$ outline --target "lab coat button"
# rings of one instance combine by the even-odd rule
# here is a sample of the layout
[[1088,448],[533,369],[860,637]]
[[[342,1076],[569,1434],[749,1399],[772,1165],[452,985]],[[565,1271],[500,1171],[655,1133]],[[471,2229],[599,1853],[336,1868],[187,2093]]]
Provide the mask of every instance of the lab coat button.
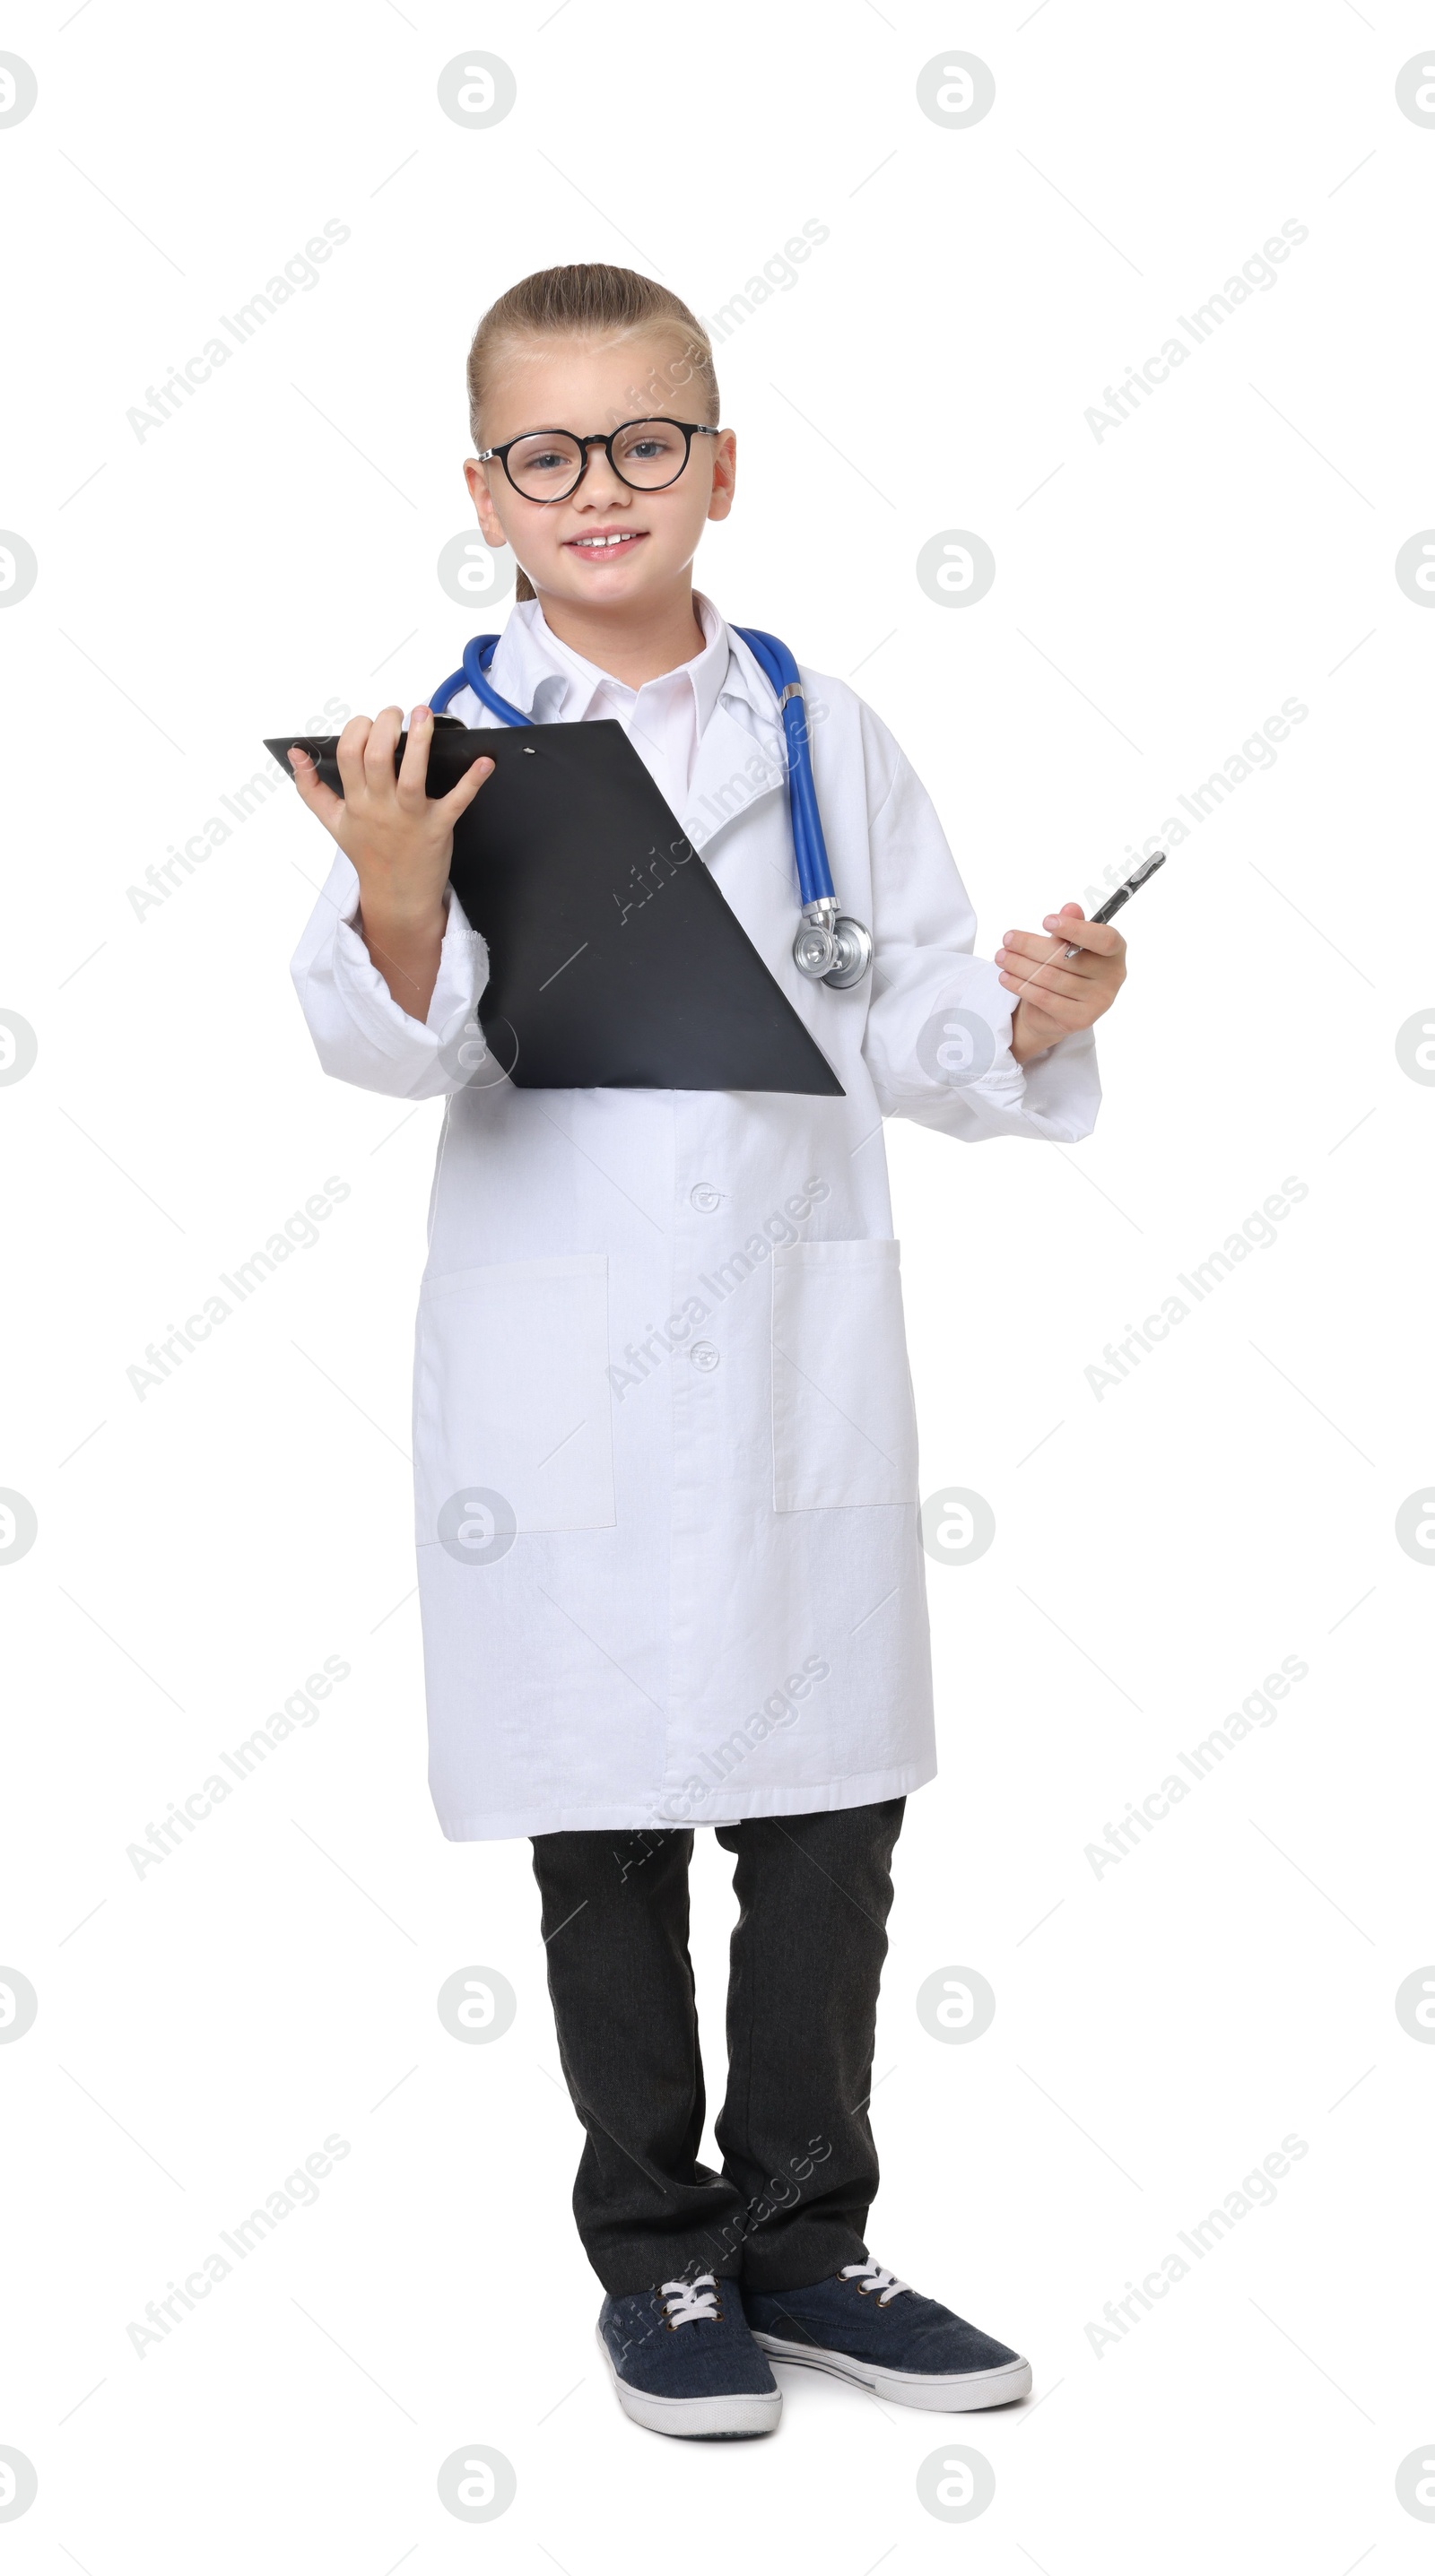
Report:
[[702,1181],[693,1187],[690,1193],[690,1202],[694,1209],[700,1212],[709,1213],[715,1211],[721,1202],[721,1194],[710,1184]]
[[719,1365],[720,1355],[715,1346],[705,1340],[692,1345],[690,1355],[694,1365],[705,1372],[713,1370]]

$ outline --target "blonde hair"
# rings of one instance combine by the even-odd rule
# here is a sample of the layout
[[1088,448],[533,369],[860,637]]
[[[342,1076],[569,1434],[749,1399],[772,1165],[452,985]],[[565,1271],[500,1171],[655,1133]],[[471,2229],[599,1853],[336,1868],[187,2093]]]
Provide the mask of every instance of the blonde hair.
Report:
[[[698,319],[674,293],[637,272],[607,263],[565,265],[532,273],[508,289],[486,310],[474,334],[467,361],[470,429],[476,447],[480,441],[480,412],[500,362],[516,342],[537,335],[627,335],[656,329],[670,330],[680,344],[678,355],[662,373],[650,369],[646,384],[630,388],[630,398],[639,404],[652,401],[660,410],[682,392],[685,412],[696,401],[698,418],[710,427],[719,424],[720,402],[710,340]],[[516,595],[521,602],[536,596],[522,568],[517,572]]]

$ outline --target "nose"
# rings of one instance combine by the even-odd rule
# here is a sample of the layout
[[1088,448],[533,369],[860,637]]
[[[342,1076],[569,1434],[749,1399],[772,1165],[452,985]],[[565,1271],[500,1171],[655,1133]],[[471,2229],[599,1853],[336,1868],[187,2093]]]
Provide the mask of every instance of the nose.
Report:
[[614,499],[627,500],[631,498],[631,490],[611,466],[606,450],[598,441],[587,443],[585,448],[586,470],[573,498],[578,501],[601,502],[607,507]]

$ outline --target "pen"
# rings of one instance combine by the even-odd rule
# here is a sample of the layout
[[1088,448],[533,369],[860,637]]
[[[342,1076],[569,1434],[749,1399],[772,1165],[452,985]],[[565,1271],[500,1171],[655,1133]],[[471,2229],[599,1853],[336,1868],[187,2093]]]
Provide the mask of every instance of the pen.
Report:
[[[1140,863],[1130,876],[1090,918],[1097,923],[1108,923],[1161,865],[1165,863],[1165,852],[1157,852]],[[1067,945],[1064,956],[1069,959],[1081,953],[1078,946]]]

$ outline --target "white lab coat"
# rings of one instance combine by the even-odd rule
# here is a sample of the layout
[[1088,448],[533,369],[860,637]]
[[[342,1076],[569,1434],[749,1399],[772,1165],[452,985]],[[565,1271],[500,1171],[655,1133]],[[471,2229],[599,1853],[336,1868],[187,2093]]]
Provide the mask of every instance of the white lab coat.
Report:
[[[917,1438],[882,1133],[883,1117],[901,1114],[965,1140],[1007,1135],[1072,1141],[1092,1129],[1100,1094],[1089,1031],[1020,1068],[1009,1053],[1011,1005],[991,964],[972,957],[975,918],[930,800],[888,730],[844,682],[804,668],[818,797],[838,900],[874,933],[873,974],[845,993],[802,977],[790,956],[799,905],[776,701],[747,648],[730,630],[727,680],[700,738],[682,827],[844,1086],[845,1096],[514,1087],[474,1035],[487,954],[451,896],[439,981],[423,1025],[394,1003],[355,930],[357,876],[339,853],[291,970],[325,1070],[400,1099],[446,1095],[418,1317],[414,1397],[417,1534],[433,1797],[444,1835],[456,1840],[706,1822],[846,1807],[916,1790],[935,1770],[931,1673],[917,1486]],[[511,702],[551,715],[564,696],[536,603],[513,609],[490,675]],[[996,1054],[981,1079],[955,1088],[916,1042],[954,1004],[992,1029]],[[471,725],[494,721],[466,689],[449,710]]]

